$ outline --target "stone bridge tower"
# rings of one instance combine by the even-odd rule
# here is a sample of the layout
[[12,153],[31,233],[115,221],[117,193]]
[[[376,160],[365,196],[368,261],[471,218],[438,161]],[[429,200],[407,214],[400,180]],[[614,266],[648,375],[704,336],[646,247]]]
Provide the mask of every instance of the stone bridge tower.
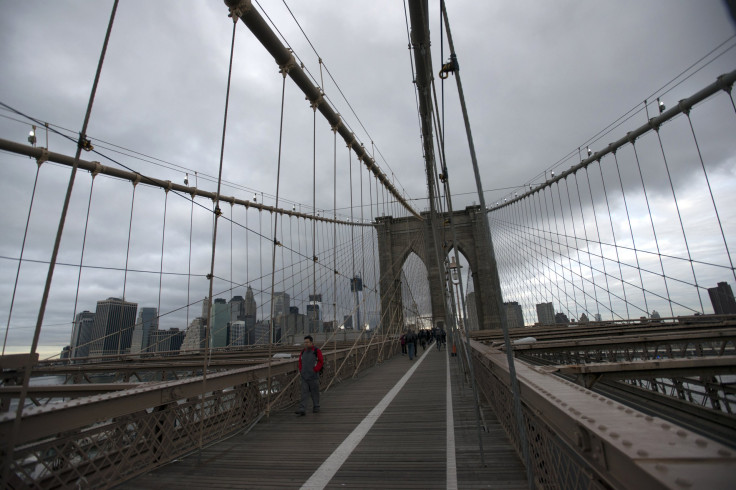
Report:
[[[377,230],[380,273],[380,291],[382,316],[385,327],[394,328],[403,328],[403,308],[401,290],[401,270],[409,254],[413,252],[422,260],[428,272],[433,322],[435,326],[445,328],[446,302],[444,296],[444,272],[438,268],[428,212],[423,212],[421,221],[415,217],[394,218],[389,216],[377,218],[375,226]],[[453,243],[448,213],[438,215],[438,235],[441,243],[440,260],[444,261],[454,245],[466,257],[473,273],[472,278],[476,298],[475,305],[480,329],[500,328],[501,322],[497,306],[500,302],[497,297],[500,293],[497,283],[496,263],[491,258],[491,246],[481,220],[488,219],[478,206],[471,206],[453,213],[457,244]]]

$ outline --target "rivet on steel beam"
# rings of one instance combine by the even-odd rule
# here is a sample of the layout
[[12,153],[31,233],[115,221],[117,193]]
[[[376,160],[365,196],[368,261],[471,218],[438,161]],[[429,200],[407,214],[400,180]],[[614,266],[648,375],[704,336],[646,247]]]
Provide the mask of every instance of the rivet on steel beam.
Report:
[[632,442],[628,440],[623,440],[622,442],[624,446],[629,447],[633,446],[632,445]]
[[701,447],[705,447],[708,445],[707,441],[701,438],[699,438],[695,440],[695,442],[696,444]]
[[637,455],[642,457],[646,457],[650,454],[646,451],[641,449],[637,451]]

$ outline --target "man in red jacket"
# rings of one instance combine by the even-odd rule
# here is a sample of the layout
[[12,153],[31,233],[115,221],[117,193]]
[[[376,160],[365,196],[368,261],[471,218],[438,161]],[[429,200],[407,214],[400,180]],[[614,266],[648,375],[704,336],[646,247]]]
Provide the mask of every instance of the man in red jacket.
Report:
[[300,353],[298,366],[301,376],[301,402],[299,408],[295,413],[300,416],[304,416],[306,412],[306,406],[307,400],[311,394],[313,406],[313,412],[317,414],[320,410],[319,397],[319,374],[323,367],[324,360],[321,350],[314,345],[312,336],[308,335],[304,337],[304,348]]

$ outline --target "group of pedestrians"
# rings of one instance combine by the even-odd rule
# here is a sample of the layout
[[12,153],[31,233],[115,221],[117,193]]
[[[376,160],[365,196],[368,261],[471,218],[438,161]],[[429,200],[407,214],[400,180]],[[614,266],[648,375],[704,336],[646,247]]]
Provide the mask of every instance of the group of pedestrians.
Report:
[[439,352],[442,350],[442,346],[446,344],[446,332],[442,329],[436,327],[431,329],[420,329],[417,334],[410,328],[400,336],[402,355],[408,355],[411,361],[418,352],[418,344],[422,345],[423,351],[434,341]]

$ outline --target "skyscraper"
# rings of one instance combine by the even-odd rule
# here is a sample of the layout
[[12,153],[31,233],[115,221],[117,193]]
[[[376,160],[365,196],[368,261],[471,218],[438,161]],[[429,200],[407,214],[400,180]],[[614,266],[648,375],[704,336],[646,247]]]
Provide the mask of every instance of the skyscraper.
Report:
[[732,290],[730,286],[727,282],[719,282],[716,288],[708,288],[708,292],[715,314],[736,314],[736,301]]
[[250,316],[256,318],[257,306],[252,288],[249,285],[246,292],[244,308],[244,316]]
[[274,292],[273,299],[273,317],[278,318],[289,313],[290,303],[290,296],[285,292]]
[[176,355],[181,347],[185,336],[185,332],[181,331],[177,328],[172,328],[168,330],[154,330],[150,332],[150,345],[148,351],[151,352],[165,353],[168,355]]
[[82,358],[89,356],[90,344],[92,338],[94,323],[94,314],[89,311],[84,311],[77,314],[74,322],[70,344],[70,358]]
[[192,351],[201,349],[205,347],[205,319],[201,317],[198,317],[193,320],[187,328],[180,350],[183,351]]
[[517,328],[524,327],[524,322],[522,309],[518,302],[504,302],[504,306],[506,314],[508,328]]
[[232,323],[244,319],[245,301],[242,296],[235,296],[229,301],[230,317],[230,322]]
[[536,304],[538,318],[538,322],[543,325],[551,325],[555,323],[555,314],[552,302]]
[[229,341],[228,328],[230,321],[230,314],[229,307],[225,299],[221,298],[214,299],[211,315],[212,323],[210,327],[210,347],[214,348],[219,347],[226,347]]
[[[142,307],[138,315],[134,328],[131,343],[130,352],[134,354],[148,352],[148,348],[151,344],[149,339],[151,332],[158,330],[158,319],[157,308],[149,307]],[[159,350],[155,348],[151,350],[155,352]]]
[[127,353],[130,349],[137,308],[137,303],[126,302],[118,298],[111,297],[106,300],[98,301],[95,314],[91,345],[89,355],[94,356]]

